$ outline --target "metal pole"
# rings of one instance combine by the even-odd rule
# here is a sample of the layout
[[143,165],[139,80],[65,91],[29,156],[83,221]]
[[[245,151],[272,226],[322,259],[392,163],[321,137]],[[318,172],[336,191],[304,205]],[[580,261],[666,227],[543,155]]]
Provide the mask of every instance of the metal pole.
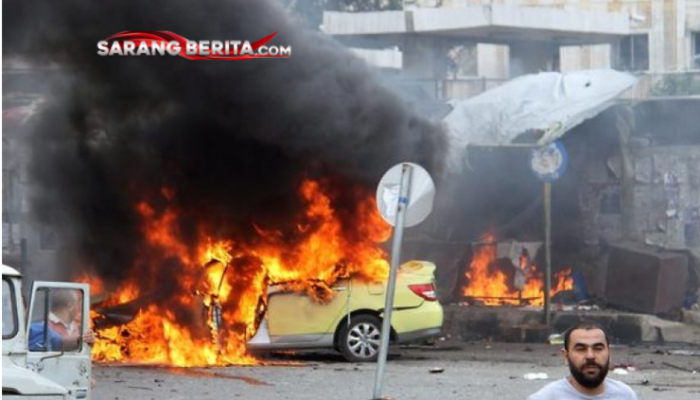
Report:
[[373,399],[381,399],[382,383],[388,350],[391,322],[391,317],[393,305],[396,282],[396,277],[399,265],[401,246],[406,209],[409,203],[409,192],[411,184],[412,167],[408,164],[403,164],[399,190],[399,196],[397,204],[396,221],[394,227],[394,232],[392,246],[390,271],[386,294],[382,325],[380,351],[378,356],[375,380]]
[[551,275],[552,274],[551,267],[551,182],[544,182],[544,189],[545,237],[545,246],[546,266],[545,279],[544,304],[545,322],[546,326],[550,326],[551,322],[550,307]]
[[27,240],[25,237],[20,240],[20,262],[21,268],[20,272],[26,277],[27,281],[23,285],[23,289],[26,300],[31,298],[31,292],[32,284],[25,284],[31,282],[38,279],[35,275],[34,271],[30,271],[28,259]]

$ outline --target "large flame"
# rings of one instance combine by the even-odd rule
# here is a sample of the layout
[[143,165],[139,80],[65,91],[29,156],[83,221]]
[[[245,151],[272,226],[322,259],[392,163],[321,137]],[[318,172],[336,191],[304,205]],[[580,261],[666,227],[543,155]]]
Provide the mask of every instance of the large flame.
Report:
[[[373,196],[359,188],[353,210],[335,210],[333,194],[324,192],[323,181],[306,180],[301,183],[299,194],[306,208],[303,214],[296,217],[296,228],[292,233],[270,230],[255,225],[252,239],[246,241],[214,238],[202,228],[197,248],[189,248],[181,238],[178,210],[170,206],[157,209],[146,201],[135,204],[135,211],[143,220],[143,237],[146,244],[134,265],[132,278],[116,288],[107,289],[107,284],[94,274],[88,277],[95,299],[105,298],[92,310],[93,322],[98,338],[93,348],[93,360],[102,362],[147,363],[180,366],[199,366],[237,364],[255,364],[256,360],[245,353],[245,342],[257,329],[267,284],[271,282],[285,282],[295,290],[308,292],[319,301],[329,301],[331,293],[328,289],[338,278],[354,276],[367,280],[381,280],[387,277],[389,268],[386,255],[379,243],[388,239],[392,229],[379,216]],[[163,199],[170,200],[176,195],[172,188],[163,188],[160,193]]]
[[[473,298],[487,305],[521,305],[525,304],[544,305],[544,274],[527,257],[521,256],[519,267],[525,276],[525,281],[522,290],[518,290],[514,284],[513,274],[507,274],[497,263],[497,255],[495,237],[491,234],[486,234],[481,245],[475,246],[472,259],[466,272],[467,283],[462,292],[465,297]],[[554,274],[550,291],[550,296],[565,290],[573,289],[573,281],[570,268]]]

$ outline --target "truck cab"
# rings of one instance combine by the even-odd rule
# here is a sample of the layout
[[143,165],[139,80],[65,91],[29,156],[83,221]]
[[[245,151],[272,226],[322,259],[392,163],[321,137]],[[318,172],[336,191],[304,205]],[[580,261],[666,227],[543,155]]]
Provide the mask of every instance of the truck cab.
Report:
[[22,293],[22,275],[15,269],[3,264],[2,269],[2,399],[20,399],[65,400],[90,399],[91,365],[91,350],[89,345],[82,340],[83,335],[89,328],[89,288],[87,284],[35,281],[32,287],[28,311]]

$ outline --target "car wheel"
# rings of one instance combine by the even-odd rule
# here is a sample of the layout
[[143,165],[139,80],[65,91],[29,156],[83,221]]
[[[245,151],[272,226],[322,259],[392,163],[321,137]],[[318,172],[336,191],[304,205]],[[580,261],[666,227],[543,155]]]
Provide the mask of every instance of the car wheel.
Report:
[[339,348],[344,357],[349,361],[354,362],[369,362],[377,360],[379,352],[381,340],[381,321],[378,317],[371,315],[360,315],[351,317],[351,322],[343,326],[340,332],[339,339]]

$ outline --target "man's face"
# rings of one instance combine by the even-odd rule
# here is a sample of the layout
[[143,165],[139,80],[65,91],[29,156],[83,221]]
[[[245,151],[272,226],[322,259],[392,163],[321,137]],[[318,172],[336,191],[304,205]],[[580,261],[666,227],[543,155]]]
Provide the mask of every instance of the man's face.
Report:
[[580,385],[587,388],[596,388],[603,382],[608,372],[610,360],[610,356],[609,347],[606,341],[604,332],[599,329],[575,329],[570,335],[568,348],[563,350],[565,360],[569,367],[571,374]]

